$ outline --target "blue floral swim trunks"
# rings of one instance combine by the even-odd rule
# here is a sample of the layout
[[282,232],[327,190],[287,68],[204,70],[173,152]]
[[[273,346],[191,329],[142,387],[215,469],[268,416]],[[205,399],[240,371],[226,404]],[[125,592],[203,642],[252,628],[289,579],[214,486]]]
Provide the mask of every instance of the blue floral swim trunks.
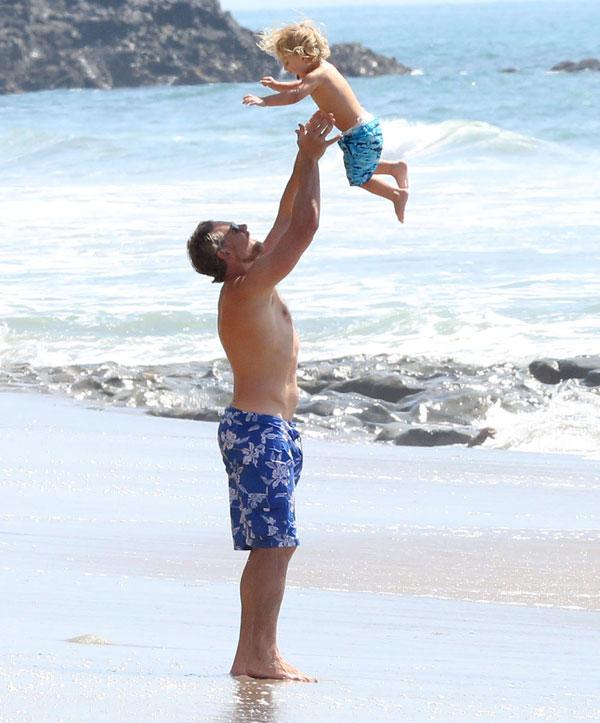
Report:
[[247,412],[230,406],[224,410],[218,429],[218,440],[229,481],[230,511],[234,550],[249,550],[253,548],[294,547],[299,545],[296,531],[294,491],[301,474],[303,460],[300,434],[293,423],[278,416]]
[[351,186],[359,186],[369,181],[377,167],[382,154],[383,144],[383,137],[380,122],[376,117],[355,126],[344,133],[338,143],[344,154],[344,163],[348,180]]

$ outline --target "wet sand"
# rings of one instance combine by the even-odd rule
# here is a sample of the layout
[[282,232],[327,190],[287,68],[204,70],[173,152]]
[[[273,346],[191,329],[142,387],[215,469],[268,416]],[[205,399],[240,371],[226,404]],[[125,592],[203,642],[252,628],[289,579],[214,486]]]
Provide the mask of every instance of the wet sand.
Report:
[[[147,417],[137,413],[92,411],[55,398],[23,394],[1,394],[0,399],[1,582],[0,623],[5,641],[0,656],[0,721],[142,720],[289,721],[324,720],[591,720],[600,716],[599,672],[600,616],[598,461],[573,457],[458,449],[428,450],[305,441],[306,467],[297,496],[302,545],[293,560],[280,625],[280,644],[290,661],[319,678],[317,686],[233,680],[227,675],[237,635],[238,609],[237,580],[246,555],[231,551],[225,482],[215,441],[216,425]],[[67,642],[84,635],[83,643]]]

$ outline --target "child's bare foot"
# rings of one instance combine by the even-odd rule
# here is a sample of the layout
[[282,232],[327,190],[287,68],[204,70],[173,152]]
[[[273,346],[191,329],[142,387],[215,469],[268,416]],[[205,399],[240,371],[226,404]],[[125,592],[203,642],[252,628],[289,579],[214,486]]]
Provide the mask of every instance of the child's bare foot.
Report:
[[393,203],[397,218],[402,224],[404,221],[404,212],[406,204],[408,200],[408,191],[399,189],[394,195]]

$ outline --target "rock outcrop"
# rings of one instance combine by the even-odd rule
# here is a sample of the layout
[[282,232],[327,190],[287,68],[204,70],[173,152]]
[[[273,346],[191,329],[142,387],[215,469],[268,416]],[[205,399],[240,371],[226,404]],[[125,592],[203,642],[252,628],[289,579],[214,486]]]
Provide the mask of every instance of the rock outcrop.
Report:
[[379,399],[390,402],[395,403],[403,398],[423,391],[423,389],[406,384],[401,377],[394,375],[379,376],[373,375],[354,378],[332,384],[329,388],[335,391],[347,393],[353,392],[369,398]]
[[548,384],[555,384],[570,379],[580,379],[588,386],[600,386],[600,356],[582,356],[573,358],[557,359],[542,359],[533,361],[529,366],[530,373],[539,381]]
[[550,71],[559,72],[577,72],[589,70],[590,71],[600,71],[600,60],[593,58],[589,58],[576,62],[568,60],[560,62],[552,67]]
[[443,446],[461,444],[470,447],[478,446],[484,443],[487,439],[495,436],[495,430],[489,427],[481,428],[475,435],[469,430],[444,427],[434,427],[430,426],[420,427],[412,426],[408,428],[402,422],[385,425],[376,438],[377,441],[393,441],[396,446],[417,446],[424,447]]
[[96,3],[87,0],[21,0],[13,3],[3,3],[1,11],[3,29],[0,45],[0,90],[7,92],[62,88],[102,88],[136,86],[155,84],[192,84],[234,79],[242,81],[255,79],[265,72],[276,72],[276,63],[257,48],[253,33],[239,26],[228,12],[222,12],[217,0],[104,0]]
[[[97,88],[130,87],[159,84],[190,84],[255,81],[264,75],[277,75],[279,68],[277,61],[257,48],[255,33],[240,26],[228,12],[223,12],[217,0],[63,0],[5,0],[0,6],[0,93],[66,88]],[[343,73],[363,75],[408,71],[394,60],[377,55],[357,44],[332,46],[333,57]]]
[[393,74],[400,75],[410,74],[412,69],[398,62],[395,58],[391,58],[377,54],[359,43],[339,43],[331,46],[331,55],[330,60],[345,76],[373,76]]

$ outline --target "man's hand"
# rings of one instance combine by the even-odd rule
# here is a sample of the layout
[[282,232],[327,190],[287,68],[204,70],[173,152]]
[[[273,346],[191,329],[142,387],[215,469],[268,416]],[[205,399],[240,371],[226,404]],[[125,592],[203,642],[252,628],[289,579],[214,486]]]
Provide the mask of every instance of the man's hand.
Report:
[[260,82],[263,86],[268,87],[269,87],[273,86],[276,82],[274,78],[270,76],[266,76],[262,78],[261,78]]
[[253,95],[246,95],[243,99],[243,104],[251,106],[253,105],[260,106],[264,106],[265,104],[263,99],[257,96]]
[[332,114],[319,110],[310,119],[306,125],[300,124],[296,132],[298,145],[300,154],[316,160],[320,159],[324,153],[326,149],[341,138],[341,133],[330,139],[325,138],[333,130],[335,118]]

